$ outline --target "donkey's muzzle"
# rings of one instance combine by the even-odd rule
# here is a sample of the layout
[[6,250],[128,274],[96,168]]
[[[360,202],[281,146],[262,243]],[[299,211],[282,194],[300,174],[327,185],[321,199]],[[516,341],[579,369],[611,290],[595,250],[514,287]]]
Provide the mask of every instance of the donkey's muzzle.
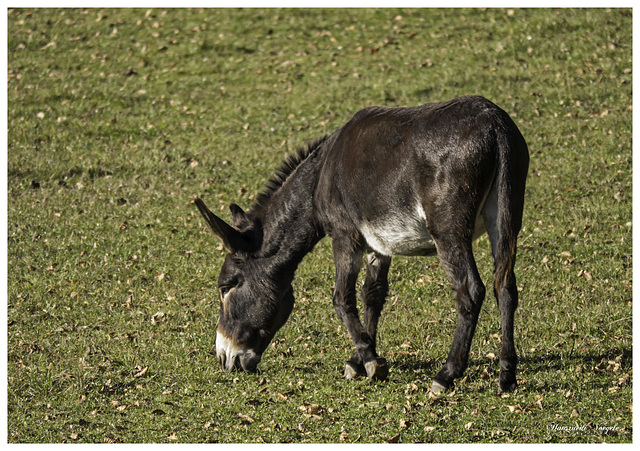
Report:
[[256,372],[257,366],[261,359],[261,355],[250,349],[243,349],[237,346],[234,342],[219,331],[218,330],[216,341],[216,352],[218,360],[222,368],[225,372],[229,372],[235,369],[243,370],[247,372]]
[[229,372],[234,369],[241,370],[248,372],[254,372],[257,370],[257,366],[260,361],[260,356],[254,354],[250,351],[243,354],[233,355],[233,354],[228,357],[226,353],[222,352],[218,354],[218,360],[222,368],[225,372]]

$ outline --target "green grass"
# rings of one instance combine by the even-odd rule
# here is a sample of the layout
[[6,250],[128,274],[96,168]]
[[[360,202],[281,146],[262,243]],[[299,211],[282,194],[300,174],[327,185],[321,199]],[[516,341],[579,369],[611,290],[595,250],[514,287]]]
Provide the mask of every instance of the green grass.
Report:
[[[8,343],[8,442],[15,442],[559,442],[632,442],[632,249],[631,240],[632,18],[630,9],[233,10],[10,9],[8,13]],[[215,359],[216,279],[224,253],[199,216],[191,200],[200,195],[226,219],[230,201],[249,208],[268,177],[290,151],[344,124],[358,109],[370,105],[398,106],[445,100],[464,94],[484,94],[511,114],[529,143],[531,163],[517,271],[521,299],[516,320],[520,388],[507,396],[498,392],[499,317],[493,296],[486,296],[466,375],[449,393],[433,398],[427,390],[448,351],[455,324],[452,295],[436,259],[396,258],[391,271],[391,292],[380,326],[379,350],[393,365],[387,382],[345,381],[340,375],[353,348],[331,305],[333,274],[330,240],[325,240],[303,261],[294,284],[297,302],[291,318],[266,352],[258,374],[222,374]],[[486,238],[476,244],[477,260],[486,286],[492,286],[492,263]]]

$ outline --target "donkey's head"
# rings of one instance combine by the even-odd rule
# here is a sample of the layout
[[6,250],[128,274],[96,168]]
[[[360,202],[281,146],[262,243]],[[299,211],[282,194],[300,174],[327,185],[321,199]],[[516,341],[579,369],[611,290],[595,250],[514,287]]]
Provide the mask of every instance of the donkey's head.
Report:
[[290,278],[284,275],[276,259],[259,257],[256,253],[261,247],[262,239],[262,227],[259,222],[245,213],[239,206],[232,204],[230,208],[232,215],[232,225],[228,224],[210,211],[201,199],[196,199],[196,205],[215,235],[219,237],[228,252],[221,269],[218,281],[220,300],[220,317],[217,328],[216,349],[218,360],[225,371],[230,371],[234,368],[240,368],[246,371],[255,371],[264,351],[277,331],[287,320],[292,310],[294,301]]

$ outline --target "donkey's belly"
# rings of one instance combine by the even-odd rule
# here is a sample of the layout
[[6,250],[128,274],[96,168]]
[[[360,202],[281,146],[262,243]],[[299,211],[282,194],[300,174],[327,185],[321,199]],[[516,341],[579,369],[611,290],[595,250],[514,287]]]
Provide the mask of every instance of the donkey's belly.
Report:
[[363,221],[360,225],[360,230],[367,243],[368,247],[380,254],[388,256],[399,255],[413,256],[422,255],[434,255],[436,251],[435,243],[426,226],[426,218],[420,206],[414,212],[379,218],[371,221]]
[[[360,230],[367,243],[368,247],[377,253],[388,256],[400,255],[405,256],[422,256],[435,255],[437,252],[435,243],[426,226],[426,218],[421,207],[417,207],[415,214],[396,215],[385,219],[377,219],[373,221],[365,221],[360,224]],[[476,219],[473,241],[486,232],[486,228],[483,215],[479,214]]]

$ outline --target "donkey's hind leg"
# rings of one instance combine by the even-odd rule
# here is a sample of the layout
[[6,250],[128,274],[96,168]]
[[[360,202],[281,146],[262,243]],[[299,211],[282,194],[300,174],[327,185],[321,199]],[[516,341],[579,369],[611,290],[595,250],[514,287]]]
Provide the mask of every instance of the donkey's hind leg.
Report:
[[485,294],[485,288],[479,275],[472,252],[471,237],[449,237],[438,239],[436,243],[440,262],[452,285],[454,291],[458,315],[458,319],[452,345],[444,366],[432,381],[431,391],[437,393],[449,388],[455,378],[461,377],[467,365],[470,348],[472,340]]
[[[367,256],[365,281],[361,293],[361,297],[363,304],[363,317],[364,327],[368,335],[372,338],[374,351],[376,347],[376,342],[378,321],[388,292],[388,273],[391,261],[391,257],[381,255],[371,252]],[[352,358],[347,362],[345,372],[345,377],[349,378],[353,378],[357,376],[363,376],[371,373],[371,377],[375,379],[385,379],[388,374],[388,366],[386,360],[381,357],[377,357],[375,363],[369,363],[369,368],[366,368],[359,353],[356,352]]]
[[[483,213],[495,263],[494,294],[496,298],[501,317],[502,333],[502,346],[500,358],[500,364],[501,370],[499,380],[499,386],[502,391],[512,391],[517,387],[516,374],[516,369],[518,361],[514,341],[514,318],[516,309],[518,305],[518,294],[514,269],[516,250],[515,238],[519,229],[515,227],[511,234],[504,232],[499,234],[496,216],[492,210],[486,208]],[[500,245],[501,238],[506,244]]]

